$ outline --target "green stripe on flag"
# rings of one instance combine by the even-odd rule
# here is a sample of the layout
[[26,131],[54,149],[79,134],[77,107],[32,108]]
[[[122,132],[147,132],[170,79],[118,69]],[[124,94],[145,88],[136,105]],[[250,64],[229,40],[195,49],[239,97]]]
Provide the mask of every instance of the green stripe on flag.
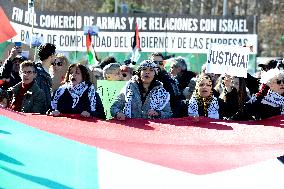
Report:
[[88,53],[88,61],[90,65],[94,64],[95,63],[94,58],[94,56],[92,52],[90,51],[86,52]]
[[97,149],[77,142],[36,129],[15,121],[2,116],[0,116],[0,171],[0,188],[15,189],[24,189],[22,188],[35,189],[47,188],[62,189],[78,188],[89,189],[99,189],[98,178],[97,153]]

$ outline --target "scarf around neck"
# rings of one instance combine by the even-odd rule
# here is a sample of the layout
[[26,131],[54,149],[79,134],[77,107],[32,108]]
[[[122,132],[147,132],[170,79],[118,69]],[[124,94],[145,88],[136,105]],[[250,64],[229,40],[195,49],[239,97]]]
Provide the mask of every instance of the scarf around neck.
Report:
[[275,92],[270,89],[269,88],[268,92],[261,101],[262,104],[271,105],[269,106],[276,107],[280,107],[281,109],[281,114],[284,114],[284,97],[279,94]]
[[191,116],[199,116],[198,109],[199,106],[203,106],[204,108],[204,114],[205,116],[210,118],[219,119],[219,106],[217,98],[211,95],[210,96],[210,97],[205,99],[199,96],[194,96],[190,99],[188,109],[188,115]]
[[[159,111],[163,110],[168,103],[170,99],[170,96],[168,92],[163,88],[154,88],[148,93],[151,95],[150,98],[150,109],[157,110],[155,111]],[[125,103],[124,114],[127,116],[125,117],[131,118],[131,116],[132,112],[131,112],[133,96],[134,92],[133,91],[133,82],[128,82],[128,83],[126,86],[124,91],[123,91],[125,95]]]
[[59,87],[59,88],[54,95],[54,97],[51,103],[52,109],[57,110],[57,106],[59,98],[62,96],[66,89],[67,89],[72,98],[73,101],[72,108],[75,108],[84,92],[89,88],[88,94],[89,102],[90,100],[91,111],[95,111],[96,103],[95,89],[94,85],[92,85],[89,87],[87,83],[84,81],[77,85],[73,86],[72,82],[70,82],[66,83]]

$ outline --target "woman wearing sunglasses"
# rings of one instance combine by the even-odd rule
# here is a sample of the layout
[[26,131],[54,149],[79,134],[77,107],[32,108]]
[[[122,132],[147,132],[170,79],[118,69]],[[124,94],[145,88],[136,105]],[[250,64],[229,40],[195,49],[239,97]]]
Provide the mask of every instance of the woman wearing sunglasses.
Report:
[[245,108],[247,113],[254,117],[256,119],[262,119],[278,115],[284,114],[284,95],[283,97],[284,91],[284,71],[276,68],[268,71],[263,74],[261,78],[261,82],[265,84],[269,87],[268,92],[264,95],[253,95],[251,99],[247,102]]
[[56,54],[55,58],[54,59],[51,63],[51,65],[49,69],[49,74],[51,75],[52,81],[52,90],[53,92],[58,89],[64,80],[64,78],[70,64],[68,60],[65,55],[61,54]]

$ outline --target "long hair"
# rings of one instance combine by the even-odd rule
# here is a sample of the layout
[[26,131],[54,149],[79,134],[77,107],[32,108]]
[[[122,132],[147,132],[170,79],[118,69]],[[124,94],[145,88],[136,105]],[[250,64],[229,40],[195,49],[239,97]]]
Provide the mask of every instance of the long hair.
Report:
[[53,91],[59,88],[60,85],[64,83],[64,79],[66,74],[68,70],[68,68],[70,64],[67,58],[64,54],[56,54],[55,60],[60,60],[61,63],[62,61],[62,65],[55,73],[53,67],[55,66],[51,65],[49,69],[49,74],[51,75],[52,81],[52,89]]
[[86,82],[87,83],[91,83],[90,79],[90,75],[88,70],[84,65],[78,64],[71,64],[69,67],[65,76],[64,83],[67,83],[69,80],[69,76],[72,69],[73,68],[75,67],[80,69],[80,70],[82,74],[82,80]]
[[238,109],[242,114],[244,110],[244,105],[246,101],[247,97],[246,84],[245,79],[243,77],[239,77],[239,84],[238,99]]

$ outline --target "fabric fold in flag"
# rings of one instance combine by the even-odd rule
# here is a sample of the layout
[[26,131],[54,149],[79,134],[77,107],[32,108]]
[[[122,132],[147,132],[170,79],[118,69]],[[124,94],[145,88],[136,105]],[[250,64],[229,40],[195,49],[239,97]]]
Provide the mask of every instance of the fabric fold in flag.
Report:
[[17,34],[16,32],[10,23],[10,22],[1,6],[0,7],[0,24],[2,27],[0,29],[0,43],[2,43],[10,39],[16,35]]
[[139,59],[141,55],[140,51],[141,53],[140,41],[139,30],[137,22],[136,23],[135,32],[133,41],[132,46],[132,52],[131,61],[133,62],[137,62]]
[[87,51],[88,61],[89,65],[98,65],[98,60],[96,58],[93,47],[92,46],[92,39],[90,33],[88,33],[86,37],[86,43]]

